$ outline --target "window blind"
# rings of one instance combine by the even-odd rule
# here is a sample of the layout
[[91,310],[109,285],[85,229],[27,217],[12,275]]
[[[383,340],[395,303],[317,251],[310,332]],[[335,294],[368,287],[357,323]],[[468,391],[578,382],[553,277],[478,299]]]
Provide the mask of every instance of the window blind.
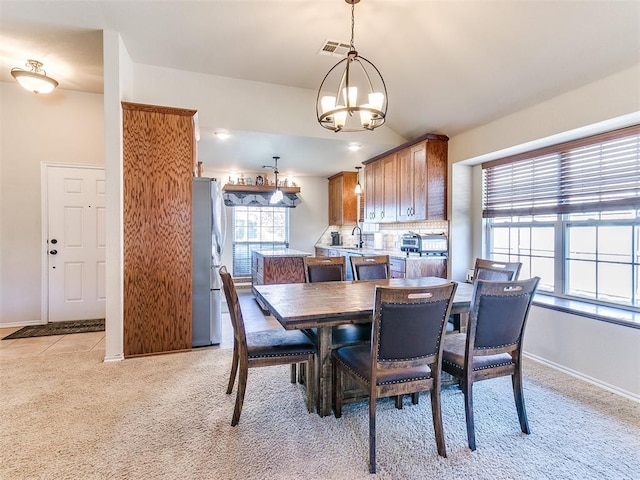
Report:
[[537,215],[640,208],[640,124],[622,129],[497,160],[483,164],[483,217]]

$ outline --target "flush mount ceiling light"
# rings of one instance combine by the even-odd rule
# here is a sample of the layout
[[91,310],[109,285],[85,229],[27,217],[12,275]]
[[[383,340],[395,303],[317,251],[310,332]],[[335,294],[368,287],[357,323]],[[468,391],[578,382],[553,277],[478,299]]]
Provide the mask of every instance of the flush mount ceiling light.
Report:
[[358,151],[361,149],[361,144],[355,143],[351,143],[348,145],[348,149],[353,152]]
[[16,67],[11,70],[11,74],[23,88],[36,94],[42,93],[43,94],[50,93],[54,88],[58,86],[58,82],[52,78],[47,76],[45,71],[41,68],[43,64],[36,60],[28,60],[25,66],[28,67],[28,70]]
[[354,5],[361,0],[345,0],[351,7],[351,35],[350,50],[345,58],[336,64],[327,74],[323,80],[317,95],[316,108],[318,122],[323,127],[338,132],[350,132],[372,130],[384,124],[387,110],[387,95],[385,82],[376,66],[365,58],[359,55],[354,46]]
[[214,135],[217,139],[223,140],[227,140],[229,137],[230,139],[230,134],[228,132],[224,131],[216,131],[215,130]]

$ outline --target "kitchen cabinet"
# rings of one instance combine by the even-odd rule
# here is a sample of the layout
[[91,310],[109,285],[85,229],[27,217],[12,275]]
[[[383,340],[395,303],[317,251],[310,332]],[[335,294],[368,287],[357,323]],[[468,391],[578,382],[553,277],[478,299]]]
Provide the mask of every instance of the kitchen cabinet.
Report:
[[163,107],[123,102],[123,315],[123,348],[126,357],[192,349],[192,182],[195,158],[194,110]]
[[390,278],[405,278],[405,268],[406,264],[404,258],[390,257]]
[[428,140],[402,150],[398,154],[398,200],[397,217],[399,221],[446,220],[446,185],[447,147],[446,143],[438,140]]
[[357,200],[355,192],[355,188],[357,183],[357,172],[341,172],[329,177],[329,209],[329,225],[352,225],[357,223]]
[[315,255],[318,256],[331,256],[331,249],[322,247],[315,247]]
[[[409,222],[429,220],[446,220],[447,216],[446,206],[447,198],[447,158],[448,140],[446,136],[427,134],[414,142],[405,144],[379,156],[365,162],[365,185],[366,191],[364,220],[371,223],[394,222]],[[386,164],[392,160],[393,158],[393,168]]]
[[427,257],[409,257],[405,258],[399,257],[390,257],[390,274],[391,278],[413,278],[430,276],[433,277],[447,278],[447,257],[429,256]]
[[364,221],[374,223],[386,223],[396,221],[396,174],[397,157],[395,153],[379,159],[365,166],[365,212]]

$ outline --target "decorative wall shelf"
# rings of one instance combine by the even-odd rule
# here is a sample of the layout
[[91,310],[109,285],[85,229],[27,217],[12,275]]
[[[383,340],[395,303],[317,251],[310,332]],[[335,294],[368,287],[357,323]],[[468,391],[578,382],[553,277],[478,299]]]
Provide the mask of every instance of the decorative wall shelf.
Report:
[[230,184],[226,184],[223,188],[223,196],[224,204],[229,207],[244,206],[270,206],[294,208],[301,203],[301,199],[297,195],[300,191],[300,187],[279,187],[283,194],[282,200],[274,205],[270,203],[271,197],[275,189],[274,185],[263,186]]
[[[222,188],[226,192],[232,192],[255,193],[267,193],[275,191],[275,186],[271,185],[267,186],[245,185],[231,184],[227,184]],[[285,194],[295,194],[300,193],[300,187],[280,187],[280,190]]]

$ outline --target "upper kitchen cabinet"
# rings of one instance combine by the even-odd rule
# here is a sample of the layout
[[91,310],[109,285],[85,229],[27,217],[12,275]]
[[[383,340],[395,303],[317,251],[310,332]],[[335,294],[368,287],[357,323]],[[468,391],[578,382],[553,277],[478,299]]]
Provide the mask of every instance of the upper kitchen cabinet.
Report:
[[145,105],[123,102],[123,256],[124,270],[123,303],[123,343],[125,357],[191,349],[192,343],[192,181],[195,157],[194,110]]
[[365,165],[365,215],[363,220],[370,223],[387,223],[396,221],[397,166],[397,155],[394,153],[378,159]]
[[357,172],[340,172],[330,177],[328,186],[329,190],[329,225],[343,225],[356,224],[357,220],[357,201],[355,192],[355,188],[357,183]]
[[448,137],[440,135],[427,134],[412,142],[400,146],[365,162],[365,221],[372,223],[397,222],[411,222],[429,220],[446,220],[447,182],[447,155]]
[[446,220],[446,214],[447,142],[440,140],[426,140],[398,152],[398,198],[397,221]]

